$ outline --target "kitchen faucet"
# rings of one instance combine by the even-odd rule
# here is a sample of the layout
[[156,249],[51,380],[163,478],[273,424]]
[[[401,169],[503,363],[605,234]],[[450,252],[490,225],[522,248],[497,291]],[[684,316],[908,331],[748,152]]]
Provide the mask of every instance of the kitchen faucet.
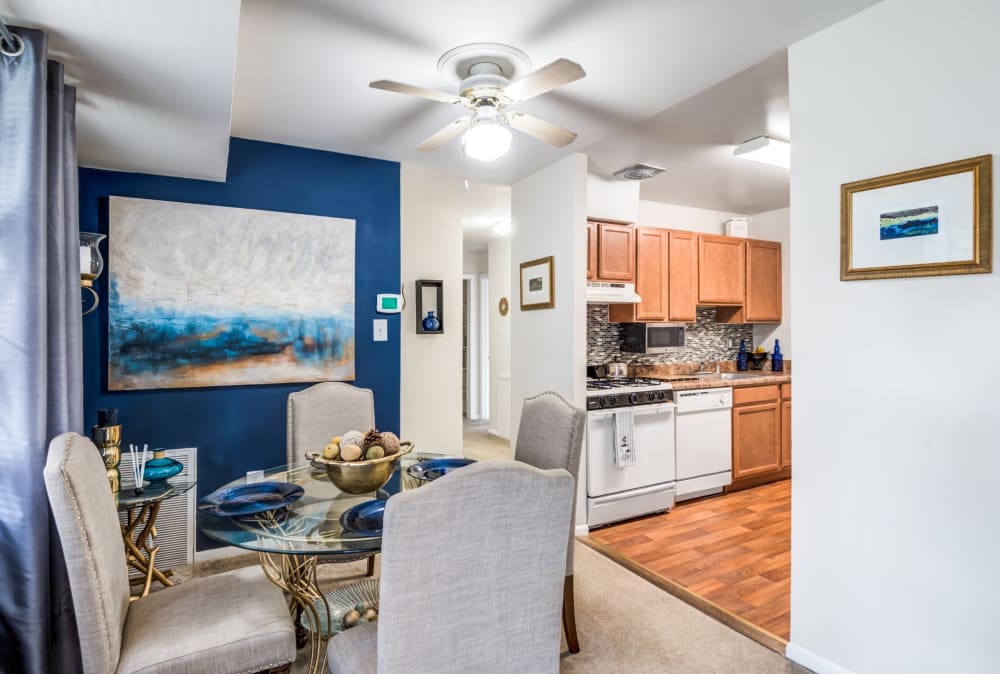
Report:
[[716,361],[714,371],[706,369],[707,361],[700,362],[698,371],[694,373],[695,375],[708,374],[721,374],[720,364]]

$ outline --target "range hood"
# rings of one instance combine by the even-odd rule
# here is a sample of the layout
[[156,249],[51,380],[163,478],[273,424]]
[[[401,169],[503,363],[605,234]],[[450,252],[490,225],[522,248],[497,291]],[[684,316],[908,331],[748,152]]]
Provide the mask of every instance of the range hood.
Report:
[[588,281],[587,286],[586,298],[588,304],[635,304],[640,302],[641,298],[636,294],[634,283],[614,282]]

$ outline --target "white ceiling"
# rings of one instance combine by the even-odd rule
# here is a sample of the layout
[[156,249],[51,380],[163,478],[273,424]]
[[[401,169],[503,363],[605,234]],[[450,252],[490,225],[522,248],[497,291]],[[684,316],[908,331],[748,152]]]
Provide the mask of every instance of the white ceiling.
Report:
[[73,0],[0,0],[0,13],[11,22],[42,26],[51,33],[52,46],[80,87],[79,150],[83,165],[224,180],[229,135],[404,161],[419,161],[460,178],[466,169],[457,141],[431,153],[418,153],[412,148],[457,115],[449,106],[367,88],[368,81],[383,78],[450,90],[435,66],[441,53],[471,41],[505,42],[527,51],[536,68],[562,56],[580,62],[589,74],[584,79],[523,104],[520,109],[580,133],[576,143],[558,150],[517,134],[510,154],[494,164],[467,163],[471,180],[506,185],[572,152],[585,149],[784,49],[787,45],[871,4],[875,0],[617,0],[510,0],[501,4],[482,0],[402,2],[395,0],[251,0],[240,6],[237,0],[104,0],[82,4]]
[[666,172],[641,183],[640,195],[643,199],[745,214],[754,214],[789,206],[789,170],[733,157],[733,151],[740,142],[762,135],[784,140],[789,140],[787,52],[783,51],[762,62],[620,133],[615,134],[588,148],[590,172],[609,177],[615,171],[638,162],[652,163],[667,168]]

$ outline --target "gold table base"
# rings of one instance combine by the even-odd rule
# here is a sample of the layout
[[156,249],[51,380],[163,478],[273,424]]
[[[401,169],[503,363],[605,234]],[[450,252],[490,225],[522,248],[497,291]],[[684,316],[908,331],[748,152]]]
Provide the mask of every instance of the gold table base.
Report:
[[[304,614],[309,625],[310,658],[308,671],[312,674],[320,674],[325,666],[325,657],[328,639],[324,626],[330,623],[331,611],[324,594],[318,588],[317,569],[318,556],[282,553],[272,553],[260,551],[259,556],[261,566],[269,580],[286,593],[293,623],[296,627],[297,647],[302,648],[306,636],[301,628],[300,617]],[[322,621],[321,610],[326,610],[326,623]]]
[[155,558],[160,548],[155,543],[156,531],[155,524],[162,500],[127,510],[127,521],[121,528],[128,566],[143,574],[141,593],[130,596],[130,602],[149,595],[151,584],[154,579],[166,587],[175,585],[168,577],[174,574],[172,570],[161,571],[155,567]]

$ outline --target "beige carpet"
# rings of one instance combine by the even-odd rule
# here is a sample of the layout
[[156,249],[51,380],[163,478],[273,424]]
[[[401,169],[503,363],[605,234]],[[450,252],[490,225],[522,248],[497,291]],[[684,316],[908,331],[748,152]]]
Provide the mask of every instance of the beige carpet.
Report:
[[[776,653],[737,633],[675,598],[586,546],[576,543],[575,575],[578,630],[582,651],[576,655],[563,654],[561,672],[604,674],[616,673],[739,674],[800,673],[807,671],[791,663]],[[362,577],[365,570],[364,561],[350,564],[325,564],[320,566],[321,583],[328,589],[346,581]],[[201,563],[178,574],[181,581],[188,577],[209,575],[256,562],[255,554]],[[292,670],[296,674],[307,671],[308,649],[304,649]]]
[[463,452],[466,457],[478,460],[508,460],[514,457],[509,441],[487,433],[488,421],[472,421],[466,420],[463,424]]

